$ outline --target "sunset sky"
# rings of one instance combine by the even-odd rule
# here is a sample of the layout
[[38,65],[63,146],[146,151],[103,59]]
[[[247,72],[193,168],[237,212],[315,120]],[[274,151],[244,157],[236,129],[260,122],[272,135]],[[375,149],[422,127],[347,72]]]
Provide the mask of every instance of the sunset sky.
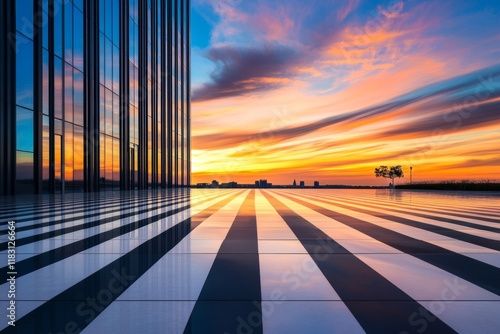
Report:
[[398,183],[409,181],[409,167],[413,166],[413,180],[474,179],[500,179],[500,1],[432,0],[381,1],[377,0],[192,0],[192,182],[231,181],[250,183],[262,178],[277,184],[291,184],[293,179],[324,184],[386,185],[389,181],[375,178],[372,170],[379,165],[402,165],[407,177]]

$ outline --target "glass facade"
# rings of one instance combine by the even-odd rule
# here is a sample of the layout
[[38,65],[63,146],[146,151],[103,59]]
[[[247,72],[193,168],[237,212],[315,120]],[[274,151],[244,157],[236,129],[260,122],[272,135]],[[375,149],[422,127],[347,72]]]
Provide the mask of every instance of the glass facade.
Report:
[[190,99],[189,0],[5,0],[0,3],[1,52],[0,123],[2,134],[0,138],[1,173],[0,182],[3,194],[26,193],[56,193],[76,191],[94,191],[110,189],[137,189],[188,186],[190,182]]

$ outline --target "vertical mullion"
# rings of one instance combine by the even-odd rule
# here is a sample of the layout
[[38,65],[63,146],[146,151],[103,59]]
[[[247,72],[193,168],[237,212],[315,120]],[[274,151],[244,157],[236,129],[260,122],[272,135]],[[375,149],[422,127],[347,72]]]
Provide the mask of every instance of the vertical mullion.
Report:
[[[48,25],[48,29],[49,67],[49,110],[48,114],[49,118],[49,193],[55,193],[55,140],[54,136],[55,132],[54,119],[54,15],[48,15],[49,20]],[[54,13],[54,0],[49,0],[48,9],[49,7],[49,13]]]
[[148,178],[148,174],[147,155],[148,151],[147,110],[147,59],[147,0],[139,0],[139,25],[139,76],[138,80],[139,94],[139,152],[139,162],[138,166],[139,172],[139,189],[143,189],[147,188]]
[[151,22],[151,55],[150,53],[151,69],[151,108],[152,134],[151,132],[152,142],[152,186],[157,188],[158,184],[158,136],[157,113],[158,109],[157,88],[158,87],[157,82],[158,78],[157,73],[157,43],[157,30],[158,32],[157,25],[158,25],[157,18],[157,1],[152,0],[151,3],[151,16],[150,14]]
[[161,167],[161,187],[164,188],[167,186],[167,180],[166,176],[167,170],[167,159],[166,136],[168,133],[166,123],[167,122],[166,117],[167,108],[166,107],[166,93],[167,95],[166,86],[166,41],[165,37],[166,31],[166,2],[161,0],[160,12],[161,18],[161,30],[160,34],[161,38],[161,43],[160,52],[162,56],[161,59],[161,122],[162,126],[161,141]]
[[120,11],[119,25],[120,53],[120,85],[119,89],[120,109],[120,166],[120,190],[130,190],[130,121],[129,96],[130,92],[129,87],[129,7],[129,1],[119,1]]
[[186,138],[187,142],[187,186],[189,187],[191,183],[191,90],[191,80],[190,75],[191,68],[190,63],[191,59],[190,48],[191,44],[190,33],[190,0],[187,0],[187,14],[186,12],[187,19],[186,28],[187,26],[186,39],[186,45],[187,50],[186,65],[187,76],[186,77],[187,81],[186,98],[187,108],[186,112],[187,128],[187,134]]
[[178,135],[179,137],[178,128],[179,130],[178,121],[178,107],[179,74],[179,60],[178,53],[179,49],[178,28],[179,24],[178,1],[175,1],[174,37],[175,53],[175,61],[174,59],[175,69],[174,71],[175,75],[175,92],[174,97],[175,101],[174,112],[174,124],[175,134],[174,143],[175,157],[174,161],[175,179],[174,181],[176,188],[179,184],[179,162],[178,164],[179,156],[179,152],[178,148],[179,146]]
[[181,52],[180,63],[178,67],[180,70],[178,74],[180,77],[180,81],[181,101],[179,101],[181,108],[180,116],[181,118],[181,140],[179,148],[180,148],[181,152],[180,167],[181,165],[181,183],[180,185],[184,186],[184,179],[185,175],[184,170],[184,132],[185,128],[184,115],[184,84],[185,86],[184,77],[184,39],[185,35],[184,26],[184,1],[181,1],[180,16],[179,18],[181,30],[180,29],[181,42],[180,46]]
[[168,43],[166,52],[167,54],[167,124],[167,160],[167,164],[168,168],[167,172],[168,178],[168,187],[173,187],[173,157],[172,159],[173,145],[172,137],[173,129],[173,87],[172,83],[173,73],[173,60],[172,56],[173,44],[172,32],[174,20],[173,22],[172,17],[172,4],[169,0],[167,3],[167,18],[168,22],[167,27],[167,43]]
[[0,127],[2,131],[0,131],[0,156],[2,160],[0,168],[0,178],[1,194],[11,195],[15,194],[16,167],[16,135],[15,131],[16,127],[16,106],[15,108],[16,100],[15,92],[16,82],[16,61],[15,57],[16,53],[16,43],[15,0],[5,0],[1,2],[1,20],[0,24],[2,31],[0,38],[2,38],[0,43],[2,47],[1,51],[0,74],[0,79],[3,83],[0,95]]
[[[42,114],[43,104],[43,56],[42,52],[43,36],[42,27],[37,20],[34,20],[34,173],[35,193],[40,194],[43,190],[42,182],[43,176],[43,118]],[[38,18],[38,13],[42,13],[42,1],[38,0],[34,0],[34,10],[33,17]]]
[[91,0],[86,0],[84,6],[84,27],[84,125],[84,176],[85,191],[92,192],[99,190],[99,175],[100,171],[99,158],[99,143],[99,108],[100,110],[99,92],[99,1]]

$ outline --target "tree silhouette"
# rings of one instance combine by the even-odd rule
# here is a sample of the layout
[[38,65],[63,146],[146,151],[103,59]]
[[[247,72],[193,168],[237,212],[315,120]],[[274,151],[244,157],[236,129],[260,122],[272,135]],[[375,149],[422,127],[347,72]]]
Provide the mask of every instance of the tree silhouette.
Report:
[[404,177],[404,173],[401,165],[396,165],[398,166],[391,166],[389,169],[388,166],[381,166],[377,168],[375,168],[375,176],[377,177],[390,178],[392,182],[393,186],[395,183],[395,179],[396,177],[401,178],[399,177]]

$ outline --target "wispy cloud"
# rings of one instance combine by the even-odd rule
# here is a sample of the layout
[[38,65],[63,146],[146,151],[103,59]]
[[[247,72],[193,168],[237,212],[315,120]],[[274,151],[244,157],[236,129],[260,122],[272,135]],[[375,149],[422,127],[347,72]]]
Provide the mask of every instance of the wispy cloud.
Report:
[[[277,129],[267,136],[260,133],[244,133],[246,132],[212,134],[193,137],[195,146],[201,148],[217,148],[238,145],[256,138],[268,141],[281,141],[296,138],[313,133],[323,128],[343,124],[341,129],[349,128],[363,122],[375,120],[381,116],[388,120],[395,114],[399,118],[411,117],[408,124],[385,130],[379,133],[380,137],[424,132],[428,133],[437,128],[452,130],[459,128],[478,126],[493,121],[500,121],[500,115],[495,111],[499,108],[500,86],[500,66],[495,66],[431,85],[413,91],[377,105],[350,112],[336,114],[335,109],[331,111],[334,115],[307,124]],[[418,120],[411,120],[414,114],[424,115]],[[404,108],[406,108],[406,115],[399,112]],[[414,105],[419,107],[409,108]]]
[[360,0],[348,0],[343,2],[340,8],[338,9],[337,14],[337,21],[341,22],[342,21],[352,12],[359,6],[360,2]]

